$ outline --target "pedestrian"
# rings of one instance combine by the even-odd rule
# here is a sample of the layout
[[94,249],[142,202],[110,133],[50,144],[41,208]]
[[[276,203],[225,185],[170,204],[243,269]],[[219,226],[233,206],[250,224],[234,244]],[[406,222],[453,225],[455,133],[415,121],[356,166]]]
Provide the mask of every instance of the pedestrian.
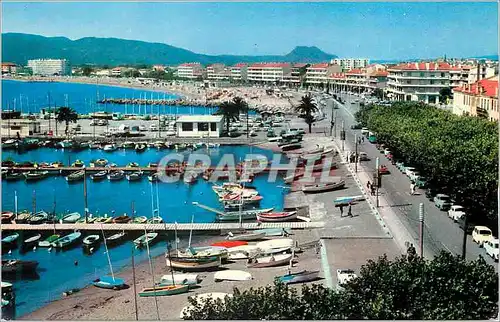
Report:
[[414,195],[415,191],[415,185],[412,181],[411,185],[410,183],[411,195]]
[[371,188],[371,183],[372,182],[368,181],[366,187],[367,185],[367,190],[369,190],[370,192]]
[[339,206],[340,212],[340,216],[343,217],[343,207],[345,206],[341,205]]
[[361,137],[362,142],[364,142],[364,136]]
[[352,206],[350,202],[348,210],[348,215],[349,217],[353,217],[352,212],[351,206]]

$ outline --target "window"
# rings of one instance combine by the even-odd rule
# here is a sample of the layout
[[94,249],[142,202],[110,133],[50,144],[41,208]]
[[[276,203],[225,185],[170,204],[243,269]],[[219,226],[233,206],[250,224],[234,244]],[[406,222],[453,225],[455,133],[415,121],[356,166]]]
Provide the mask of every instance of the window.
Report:
[[424,72],[420,72],[420,77],[424,77]]
[[182,131],[193,131],[193,123],[189,122],[185,123],[182,123]]
[[217,123],[213,122],[211,123],[210,124],[210,130],[213,131],[217,131]]
[[441,77],[445,77],[445,73],[441,73]]
[[198,131],[208,131],[208,123],[204,122],[200,122],[199,124],[198,122]]
[[430,80],[430,83],[431,85],[434,84],[434,80]]

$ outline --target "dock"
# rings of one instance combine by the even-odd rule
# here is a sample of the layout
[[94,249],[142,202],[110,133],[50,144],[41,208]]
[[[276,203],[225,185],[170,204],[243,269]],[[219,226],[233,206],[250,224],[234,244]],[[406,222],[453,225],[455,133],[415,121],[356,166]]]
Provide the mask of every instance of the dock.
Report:
[[83,223],[73,224],[41,224],[37,225],[27,224],[2,224],[2,230],[7,231],[54,231],[52,230],[62,231],[66,230],[95,231],[103,230],[108,231],[160,231],[213,231],[238,229],[242,228],[248,230],[257,229],[274,228],[307,229],[320,228],[324,227],[324,222],[287,222],[265,223],[241,223],[184,223],[140,224],[130,223],[118,224],[114,223],[104,224],[87,224]]

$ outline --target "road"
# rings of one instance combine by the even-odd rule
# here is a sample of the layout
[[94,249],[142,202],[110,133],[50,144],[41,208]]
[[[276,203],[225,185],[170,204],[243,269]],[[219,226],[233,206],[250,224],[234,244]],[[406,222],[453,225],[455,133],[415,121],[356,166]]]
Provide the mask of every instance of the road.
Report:
[[[371,160],[361,162],[361,168],[365,171],[374,171],[376,158],[380,156],[380,164],[385,164],[390,169],[390,174],[382,176],[382,182],[381,195],[385,195],[388,199],[398,217],[417,241],[418,240],[419,228],[419,203],[423,203],[425,215],[424,224],[424,240],[425,248],[436,254],[441,250],[447,250],[455,254],[462,254],[463,232],[456,223],[449,219],[446,212],[438,210],[431,201],[426,198],[423,190],[419,190],[419,195],[410,195],[410,180],[393,165],[376,149],[375,145],[366,140],[358,147],[358,151],[365,151]],[[361,135],[360,130],[351,130],[350,126],[355,123],[354,114],[359,108],[359,104],[350,103],[357,97],[346,94],[341,97],[346,104],[339,104],[340,108],[336,110],[336,135],[339,135],[342,120],[343,119],[346,132],[345,150],[355,151],[355,133],[358,137]],[[470,234],[467,238],[466,259],[472,260],[482,255],[488,263],[493,264],[497,270],[497,264],[487,255],[485,251],[472,241]],[[330,120],[332,108],[325,108],[326,120]],[[332,104],[334,99],[330,99],[327,105]]]

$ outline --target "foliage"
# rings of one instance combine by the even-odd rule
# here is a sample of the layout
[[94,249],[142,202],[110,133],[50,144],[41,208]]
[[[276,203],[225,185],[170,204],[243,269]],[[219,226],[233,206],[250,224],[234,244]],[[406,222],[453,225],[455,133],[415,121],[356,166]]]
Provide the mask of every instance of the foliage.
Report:
[[68,127],[70,122],[72,123],[76,123],[78,119],[78,115],[76,111],[71,108],[67,107],[61,107],[56,110],[56,121],[61,123],[62,122],[66,123],[65,124],[65,133],[67,136],[68,132]]
[[487,264],[482,257],[474,261],[467,262],[444,251],[431,261],[424,259],[409,251],[407,255],[400,256],[393,261],[388,260],[386,256],[381,257],[376,261],[371,260],[361,268],[358,278],[351,280],[338,290],[332,290],[319,285],[303,286],[300,292],[296,289],[276,281],[273,285],[241,291],[235,288],[232,298],[226,297],[225,301],[208,299],[204,301],[192,299],[188,300],[193,307],[185,319],[204,320],[305,320],[348,319],[383,319],[387,320],[404,319],[422,320],[427,319],[487,319],[497,315],[498,277],[492,266]]
[[248,117],[249,111],[249,107],[246,101],[245,101],[240,97],[236,96],[238,97],[234,97],[232,103],[239,112],[244,112],[246,115],[246,124],[247,138],[249,135],[249,125],[248,121],[249,121]]
[[236,105],[235,106],[234,100],[232,101],[228,101],[221,103],[218,109],[214,114],[219,115],[223,115],[224,119],[226,123],[226,132],[229,133],[229,129],[230,125],[231,122],[239,120],[240,106]]
[[139,71],[135,69],[129,69],[125,71],[122,74],[123,77],[140,77],[141,75]]
[[487,223],[489,221],[496,223],[497,219],[498,151],[498,132],[496,123],[475,117],[454,115],[449,112],[421,103],[409,102],[398,102],[389,107],[370,105],[361,108],[356,115],[357,120],[376,134],[379,141],[389,146],[395,157],[422,170],[423,174],[428,177],[430,185],[437,188],[443,193],[449,194],[459,204],[468,209],[472,221]]
[[82,75],[86,76],[90,76],[93,71],[93,69],[89,66],[84,66],[82,69]]
[[453,96],[451,88],[447,87],[448,88],[442,88],[439,92],[439,99],[441,103],[445,103],[449,100],[447,99],[451,99]]
[[318,107],[317,106],[312,100],[312,98],[310,94],[307,95],[302,97],[300,103],[295,109],[305,121],[309,128],[309,133],[311,133],[311,129],[312,125],[314,122],[314,118],[313,114],[318,111]]

